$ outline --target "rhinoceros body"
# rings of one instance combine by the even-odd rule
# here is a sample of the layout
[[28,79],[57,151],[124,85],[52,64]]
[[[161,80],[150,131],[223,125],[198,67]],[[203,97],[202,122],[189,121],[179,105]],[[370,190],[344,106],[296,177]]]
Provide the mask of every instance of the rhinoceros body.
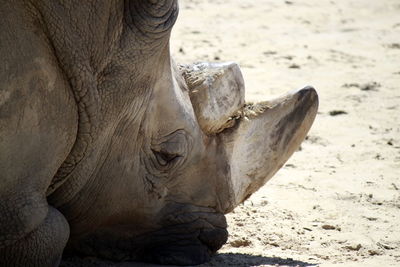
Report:
[[169,35],[178,13],[177,2],[172,0],[58,1],[1,1],[0,10],[0,170],[0,266],[57,266],[64,251],[119,261],[128,260],[151,261],[166,264],[198,264],[208,260],[227,240],[226,222],[224,216],[258,189],[278,170],[298,147],[312,124],[317,110],[318,100],[315,90],[308,87],[277,99],[257,104],[245,104],[243,80],[238,66],[233,63],[205,63],[177,66],[169,55]]

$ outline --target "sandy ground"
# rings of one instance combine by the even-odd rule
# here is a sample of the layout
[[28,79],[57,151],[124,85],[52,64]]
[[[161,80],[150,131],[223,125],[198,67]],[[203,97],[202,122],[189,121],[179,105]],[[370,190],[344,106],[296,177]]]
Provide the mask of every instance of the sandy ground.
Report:
[[273,178],[264,187],[228,216],[230,238],[217,257],[208,266],[400,266],[400,2],[396,0],[367,1],[363,0],[330,1],[326,0],[293,0],[288,1],[266,0],[211,0],[205,1],[181,1],[180,17],[173,32],[172,50],[177,62],[189,62],[202,60],[221,61],[236,61],[241,65],[246,83],[246,100],[260,101],[310,83],[318,90],[320,98],[319,113],[306,141],[301,148]]
[[[246,98],[251,101],[260,101],[310,83],[318,90],[320,98],[320,109],[314,125],[302,147],[264,187],[228,216],[230,237],[228,242],[207,266],[400,266],[400,2],[396,0],[382,0],[378,1],[358,0],[329,1],[325,0],[292,0],[288,1],[268,0],[181,0],[181,12],[172,36],[171,48],[177,62],[184,63],[199,61],[235,61],[240,64],[246,83]],[[151,266],[125,263],[117,266]]]

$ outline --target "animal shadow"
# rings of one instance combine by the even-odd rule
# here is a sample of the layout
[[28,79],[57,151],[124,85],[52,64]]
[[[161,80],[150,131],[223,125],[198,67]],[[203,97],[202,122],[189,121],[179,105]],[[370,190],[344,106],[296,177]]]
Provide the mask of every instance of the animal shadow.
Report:
[[[287,267],[296,266],[303,267],[318,266],[318,264],[301,261],[288,258],[258,256],[238,253],[220,253],[212,258],[211,262],[200,265],[198,267],[251,267],[266,265],[277,266],[289,266]],[[80,258],[75,257],[67,259],[63,259],[60,266],[63,267],[100,267],[166,267],[165,265],[150,264],[137,262],[128,262],[118,263],[105,261],[95,258]],[[168,267],[179,267],[170,265]]]
[[239,267],[248,267],[265,265],[280,266],[296,266],[303,267],[314,266],[318,266],[318,264],[301,261],[290,258],[270,257],[251,255],[247,254],[235,253],[222,253],[215,256],[210,263],[204,264],[198,267],[209,267],[213,266],[224,267],[232,266]]

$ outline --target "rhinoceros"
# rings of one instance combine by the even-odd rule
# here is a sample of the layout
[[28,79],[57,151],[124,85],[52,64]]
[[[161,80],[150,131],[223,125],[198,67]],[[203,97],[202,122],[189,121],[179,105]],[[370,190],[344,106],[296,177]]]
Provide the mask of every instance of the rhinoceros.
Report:
[[254,104],[245,102],[243,77],[236,63],[198,63],[190,65],[178,65],[171,59],[169,45],[170,33],[178,14],[177,0],[130,0],[88,1],[68,0],[2,1],[0,8],[0,266],[57,266],[65,253],[97,257],[117,261],[146,261],[164,264],[191,265],[206,262],[227,240],[227,225],[224,215],[232,210],[268,181],[299,146],[309,130],[317,112],[318,98],[314,88],[306,87],[272,100]]

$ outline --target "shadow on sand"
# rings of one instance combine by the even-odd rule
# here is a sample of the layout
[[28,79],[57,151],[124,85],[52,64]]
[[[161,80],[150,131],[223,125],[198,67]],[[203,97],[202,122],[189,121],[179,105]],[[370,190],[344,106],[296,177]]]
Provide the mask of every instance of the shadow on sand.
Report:
[[290,258],[270,257],[251,255],[247,254],[235,253],[222,253],[216,255],[211,262],[206,264],[200,265],[202,267],[214,266],[223,267],[233,266],[240,267],[245,267],[266,265],[279,266],[297,266],[301,267],[312,266],[318,266],[318,264],[296,260]]
[[[213,257],[210,263],[199,265],[197,267],[210,267],[214,266],[223,267],[239,267],[262,266],[268,265],[275,266],[297,266],[301,267],[318,266],[318,264],[301,261],[288,258],[286,259],[278,257],[267,257],[236,253],[221,253]],[[95,258],[85,258],[71,257],[63,260],[60,266],[65,267],[102,267],[162,267],[167,265],[161,265],[136,262],[128,262],[118,263],[105,261]],[[169,265],[169,267],[179,267],[177,266],[173,266]]]

